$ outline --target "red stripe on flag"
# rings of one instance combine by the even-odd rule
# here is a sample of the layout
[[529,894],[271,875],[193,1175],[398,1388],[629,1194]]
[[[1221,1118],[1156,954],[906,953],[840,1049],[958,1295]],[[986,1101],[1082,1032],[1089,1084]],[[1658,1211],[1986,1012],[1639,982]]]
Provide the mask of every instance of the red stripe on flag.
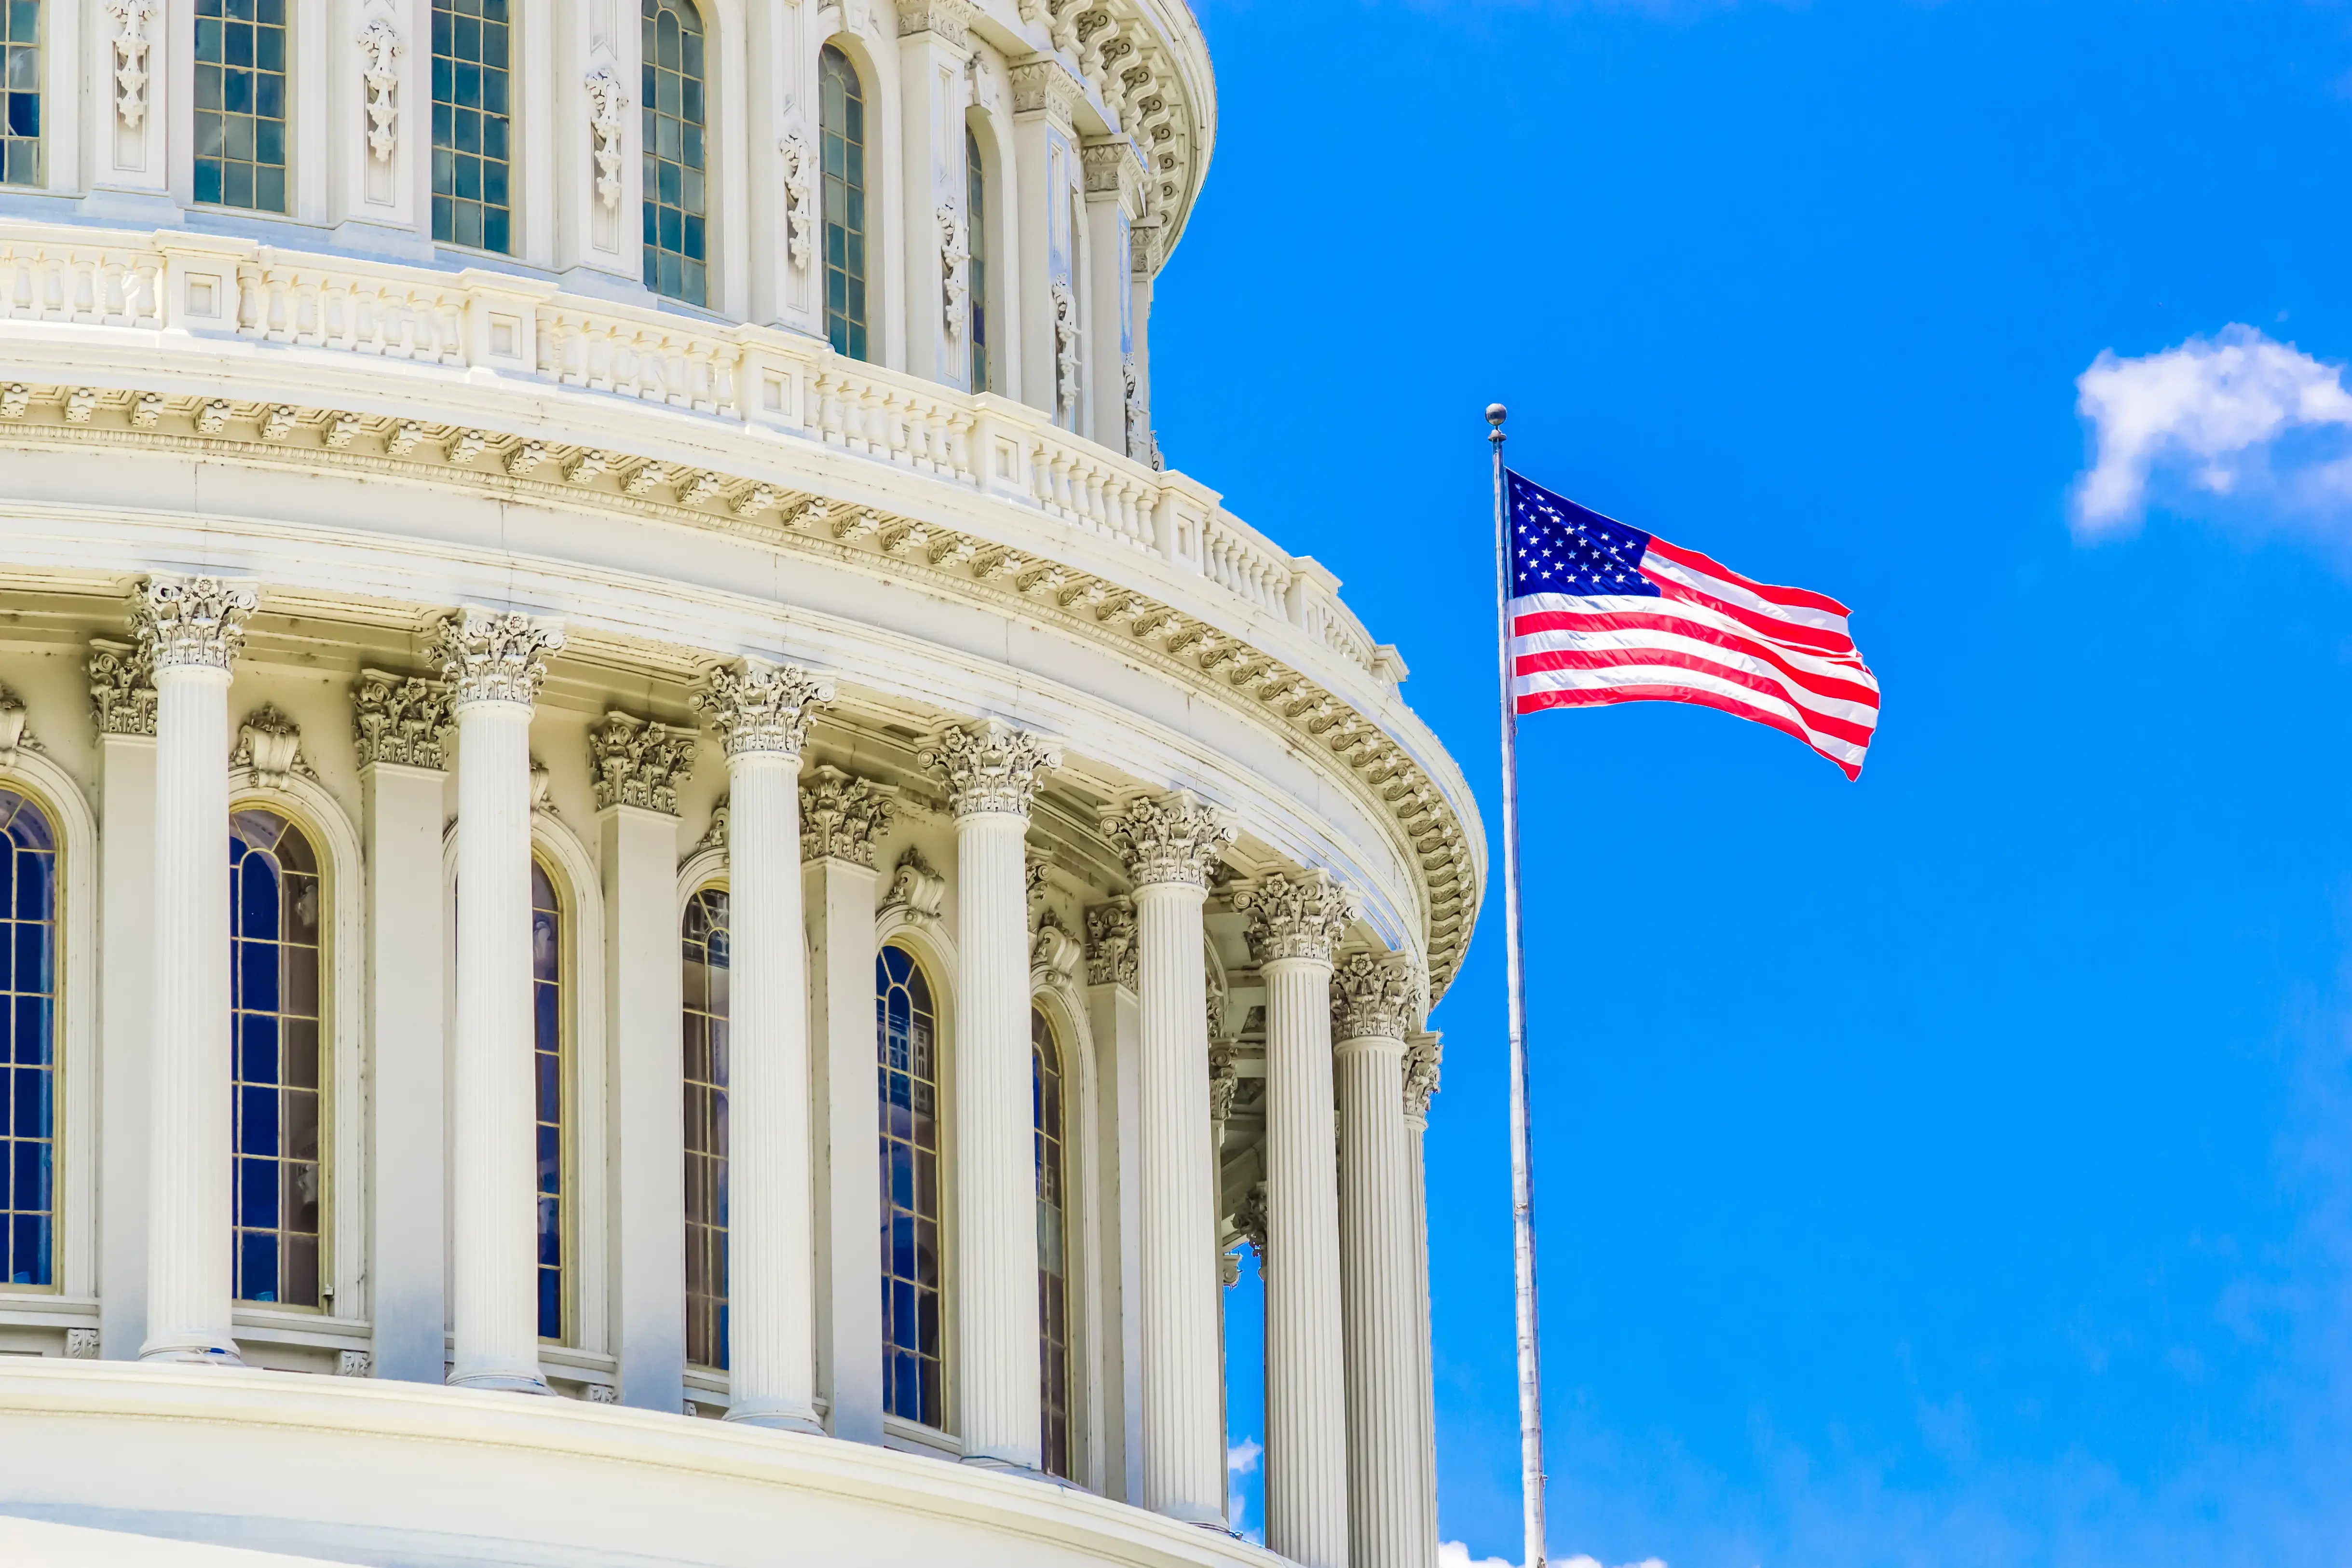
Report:
[[1703,553],[1663,542],[1653,534],[1648,549],[1688,568],[1744,587],[1764,598],[1796,608],[1818,610],[1843,618],[1851,616],[1848,607],[1833,598],[1798,588],[1764,584],[1727,568]]
[[1868,745],[1875,726],[1824,714],[1808,706],[1780,682],[1693,655],[1658,648],[1558,651],[1525,656],[1517,661],[1515,677],[1567,671],[1651,668],[1686,670],[1716,679],[1782,701],[1796,711],[1813,733],[1831,735],[1857,745]]
[[[1769,663],[1813,695],[1876,706],[1879,692],[1874,681],[1858,681],[1791,664],[1788,650],[1684,616],[1614,611],[1590,614],[1549,610],[1516,617],[1512,626],[1514,640],[1550,632],[1570,635],[1591,632],[1659,632],[1699,641]],[[1858,667],[1841,663],[1838,668],[1849,671]]]
[[1852,760],[1815,742],[1795,721],[1782,715],[1761,710],[1725,695],[1692,688],[1663,686],[1563,689],[1523,694],[1517,698],[1517,710],[1521,716],[1548,709],[1608,705],[1651,700],[1673,702],[1708,707],[1768,725],[1796,738],[1840,768],[1850,780],[1857,780],[1863,765],[1860,759]]

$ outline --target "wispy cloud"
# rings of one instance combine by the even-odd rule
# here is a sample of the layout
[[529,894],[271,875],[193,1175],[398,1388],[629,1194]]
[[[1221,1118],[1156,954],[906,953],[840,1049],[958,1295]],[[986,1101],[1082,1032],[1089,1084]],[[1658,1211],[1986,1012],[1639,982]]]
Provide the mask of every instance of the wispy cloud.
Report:
[[[1502,1558],[1474,1559],[1464,1543],[1457,1542],[1441,1542],[1437,1568],[1519,1568]],[[1547,1561],[1550,1568],[1605,1568],[1599,1561],[1585,1553],[1565,1558],[1547,1552]],[[1653,1557],[1633,1564],[1625,1564],[1622,1568],[1668,1568],[1662,1560]]]
[[2160,353],[2127,359],[2106,351],[2077,379],[2079,412],[2094,431],[2095,458],[2074,489],[2074,521],[2079,536],[2095,539],[2128,531],[2139,523],[2151,499],[2227,498],[2252,504],[2221,510],[2263,524],[2319,524],[2340,542],[2352,543],[2352,394],[2344,384],[2344,371],[2242,324],[2232,324],[2210,339],[2197,337]]
[[1264,1451],[1261,1444],[1251,1437],[1229,1446],[1226,1457],[1228,1475],[1227,1517],[1229,1527],[1257,1541],[1257,1532],[1245,1527],[1249,1499],[1244,1479],[1258,1471]]

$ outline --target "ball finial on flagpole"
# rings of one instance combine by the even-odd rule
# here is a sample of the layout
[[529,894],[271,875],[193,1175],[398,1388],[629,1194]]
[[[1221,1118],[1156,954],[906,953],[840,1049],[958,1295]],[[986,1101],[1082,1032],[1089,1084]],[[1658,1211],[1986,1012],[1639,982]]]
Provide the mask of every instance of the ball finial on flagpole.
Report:
[[1488,406],[1486,416],[1489,425],[1499,430],[1507,417],[1507,410],[1502,403],[1494,403]]

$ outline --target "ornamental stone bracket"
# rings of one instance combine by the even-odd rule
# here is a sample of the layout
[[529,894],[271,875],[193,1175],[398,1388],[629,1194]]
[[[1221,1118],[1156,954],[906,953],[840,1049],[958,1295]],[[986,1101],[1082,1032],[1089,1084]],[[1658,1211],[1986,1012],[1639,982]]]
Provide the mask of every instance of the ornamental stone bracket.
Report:
[[0,767],[15,767],[22,752],[42,752],[47,750],[29,730],[27,710],[22,699],[12,688],[0,683]]
[[697,856],[706,852],[715,851],[723,855],[728,848],[731,818],[730,796],[722,793],[712,805],[705,833],[680,860],[681,867]]
[[547,658],[566,646],[560,624],[517,612],[467,607],[443,619],[436,634],[435,651],[444,675],[455,694],[456,709],[478,702],[501,702],[532,706],[545,679]]
[[1139,965],[1137,918],[1131,900],[1123,895],[1086,910],[1087,981],[1088,985],[1118,985],[1131,992],[1137,990]]
[[352,689],[355,741],[361,767],[382,763],[446,772],[446,734],[454,722],[452,689],[444,682],[363,668]]
[[94,721],[98,734],[154,738],[158,696],[153,681],[152,660],[146,647],[93,637],[88,667]]
[[282,792],[296,774],[315,781],[318,775],[301,751],[299,726],[274,704],[266,703],[247,715],[239,727],[237,742],[228,762],[231,769],[250,769],[256,786],[269,792]]
[[588,750],[594,798],[599,811],[624,805],[676,816],[677,812],[677,786],[692,775],[697,737],[693,732],[613,710],[589,731]]
[[1056,915],[1048,910],[1042,916],[1031,944],[1032,988],[1075,984],[1086,949],[1079,939],[1067,931]]
[[1062,753],[1057,743],[993,719],[967,725],[950,725],[941,730],[919,753],[919,763],[926,771],[944,776],[949,787],[953,813],[959,817],[992,812],[1026,816],[1033,805],[1039,773],[1061,766]]
[[694,701],[697,710],[719,732],[723,750],[730,757],[749,752],[800,755],[815,710],[835,700],[835,682],[800,667],[746,657],[732,666],[710,670]]
[[909,847],[899,857],[887,891],[878,911],[884,919],[934,929],[942,921],[947,880],[916,847]]
[[800,790],[803,861],[835,859],[872,869],[876,842],[887,834],[894,811],[890,792],[885,787],[828,765],[818,767]]

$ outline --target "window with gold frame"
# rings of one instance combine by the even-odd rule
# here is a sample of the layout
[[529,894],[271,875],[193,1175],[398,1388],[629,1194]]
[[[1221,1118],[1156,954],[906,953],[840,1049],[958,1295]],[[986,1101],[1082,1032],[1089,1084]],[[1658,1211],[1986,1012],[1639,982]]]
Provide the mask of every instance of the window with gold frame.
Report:
[[682,924],[683,1037],[687,1361],[693,1365],[723,1371],[729,1367],[728,1280],[728,1113],[730,994],[730,899],[723,886],[699,889],[688,901]]
[[537,1208],[536,1254],[538,1332],[541,1340],[563,1342],[568,1333],[569,1192],[567,1154],[566,974],[563,947],[569,913],[552,872],[535,856],[531,867],[532,1057]]
[[1039,1338],[1041,1378],[1041,1465],[1047,1474],[1068,1479],[1071,1474],[1071,1398],[1069,1369],[1067,1219],[1064,1057],[1051,1023],[1042,1009],[1032,1006],[1034,1110],[1033,1125],[1035,1156]]
[[8,1009],[0,1031],[0,1287],[55,1288],[58,1145],[58,834],[47,812],[31,797],[13,788],[0,789],[0,1000]]
[[325,1164],[321,1154],[325,1106],[324,979],[325,894],[320,858],[310,835],[289,816],[250,804],[230,813],[234,1269],[236,1300],[258,1304],[315,1308],[321,1304]]
[[930,984],[919,963],[908,950],[894,944],[883,947],[876,957],[882,1202],[881,1248],[885,1412],[934,1428],[945,1424],[941,1280],[939,1064],[936,1014]]

